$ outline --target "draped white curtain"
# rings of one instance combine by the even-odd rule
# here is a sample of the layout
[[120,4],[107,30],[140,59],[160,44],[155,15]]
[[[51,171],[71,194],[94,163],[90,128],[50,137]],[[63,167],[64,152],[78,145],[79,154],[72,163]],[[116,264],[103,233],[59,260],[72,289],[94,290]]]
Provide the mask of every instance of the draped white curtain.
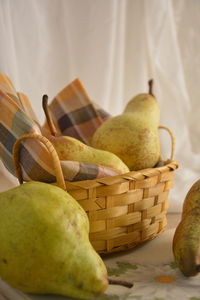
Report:
[[[120,114],[128,100],[137,93],[146,92],[148,79],[153,78],[155,83],[154,90],[161,108],[161,124],[170,127],[176,138],[176,144],[175,159],[179,161],[180,167],[175,173],[174,189],[170,193],[170,203],[169,212],[180,212],[182,208],[182,203],[189,188],[200,176],[200,37],[199,33],[200,25],[200,0],[77,0],[0,0],[0,72],[6,73],[11,79],[17,89],[27,94],[40,121],[43,122],[44,118],[41,106],[41,97],[45,92],[51,98],[67,84],[77,77],[81,79],[92,99],[113,115]],[[163,157],[169,156],[170,148],[170,141],[167,134],[162,133],[161,137]],[[2,172],[15,185],[16,181],[1,167]]]

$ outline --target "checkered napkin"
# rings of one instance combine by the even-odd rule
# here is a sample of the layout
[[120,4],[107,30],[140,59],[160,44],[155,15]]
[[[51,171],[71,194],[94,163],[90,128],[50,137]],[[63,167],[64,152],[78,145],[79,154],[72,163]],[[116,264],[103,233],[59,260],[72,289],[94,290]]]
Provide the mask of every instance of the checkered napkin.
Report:
[[[111,116],[92,102],[87,94],[87,93],[79,79],[75,79],[75,80],[61,91],[53,100],[49,107],[57,132],[62,135],[71,136],[78,139],[88,145],[90,145],[90,141],[95,131],[102,123],[106,119]],[[44,134],[50,133],[48,127],[47,123],[45,123],[42,129]]]
[[[47,124],[41,127],[27,97],[22,93],[17,93],[12,83],[8,77],[0,73],[0,156],[3,163],[10,172],[15,176],[15,171],[12,153],[14,142],[22,135],[28,133],[36,133],[45,136],[48,132]],[[95,107],[89,98],[84,88],[79,79],[76,79],[59,93],[53,100],[50,106],[50,110],[59,134],[74,136],[88,145],[94,132],[97,128],[109,115],[99,108]],[[20,150],[20,162],[23,173],[23,177],[25,181],[34,180],[49,182],[56,182],[54,169],[51,156],[46,148],[39,140],[29,139],[22,142]],[[109,176],[118,175],[119,171],[112,168],[98,165],[93,165],[82,163],[75,161],[61,161],[61,165],[65,180],[70,181],[76,181],[99,178]]]

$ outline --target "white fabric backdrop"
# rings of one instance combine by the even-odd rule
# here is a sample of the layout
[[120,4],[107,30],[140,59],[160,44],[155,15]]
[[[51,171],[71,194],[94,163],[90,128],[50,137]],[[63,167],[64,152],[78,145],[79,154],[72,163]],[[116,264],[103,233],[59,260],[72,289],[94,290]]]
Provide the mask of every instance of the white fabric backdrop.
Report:
[[[0,72],[6,73],[14,83],[16,88],[28,95],[40,121],[44,120],[41,104],[41,96],[46,92],[51,98],[67,84],[77,77],[82,80],[91,98],[105,109],[114,115],[121,113],[125,105],[131,97],[138,93],[147,91],[147,80],[154,77],[155,83],[154,91],[161,106],[161,124],[170,127],[176,137],[176,149],[175,158],[180,162],[180,169],[176,171],[175,186],[170,193],[170,204],[169,211],[174,212],[181,211],[183,200],[189,188],[200,176],[200,128],[199,124],[200,108],[200,38],[199,34],[200,22],[199,14],[200,10],[200,0],[194,0],[70,0],[0,0],[0,35],[1,39],[0,56]],[[166,134],[161,134],[162,147],[165,158],[169,155],[169,139]],[[15,185],[16,181],[1,167],[2,172]]]

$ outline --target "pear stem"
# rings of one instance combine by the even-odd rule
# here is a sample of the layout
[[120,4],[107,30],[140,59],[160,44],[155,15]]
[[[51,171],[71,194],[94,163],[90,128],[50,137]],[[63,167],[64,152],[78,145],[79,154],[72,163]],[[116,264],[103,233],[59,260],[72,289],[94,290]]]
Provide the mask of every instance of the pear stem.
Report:
[[148,81],[149,89],[149,94],[153,96],[154,98],[153,89],[153,79],[151,79]]
[[110,279],[110,277],[108,280],[109,284],[114,285],[120,285],[128,288],[132,288],[133,287],[133,283],[121,280],[114,279]]
[[48,104],[48,97],[47,95],[43,95],[42,102],[43,109],[46,117],[46,119],[51,133],[54,137],[56,134],[56,129],[53,122],[52,118],[49,111]]

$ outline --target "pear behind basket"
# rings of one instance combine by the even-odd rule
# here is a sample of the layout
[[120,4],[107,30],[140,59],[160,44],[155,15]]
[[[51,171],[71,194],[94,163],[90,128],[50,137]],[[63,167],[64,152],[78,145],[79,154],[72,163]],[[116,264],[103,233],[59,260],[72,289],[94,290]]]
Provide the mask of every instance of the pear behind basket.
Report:
[[37,139],[45,145],[51,154],[54,165],[55,173],[57,180],[56,184],[71,194],[86,211],[90,222],[90,240],[96,251],[100,253],[107,253],[116,252],[129,249],[145,241],[153,239],[165,229],[167,222],[166,216],[168,205],[168,198],[169,192],[173,185],[174,172],[178,167],[178,163],[173,160],[174,146],[174,138],[170,130],[165,127],[161,126],[159,127],[165,129],[170,133],[172,140],[172,145],[171,158],[163,166],[136,171],[132,171],[128,173],[120,175],[97,179],[74,182],[68,182],[64,180],[60,163],[57,153],[49,140],[43,136],[35,134],[27,134],[20,137],[15,143],[13,153],[16,169],[16,173],[21,185],[23,182],[22,173],[19,160],[19,154],[20,144],[22,140],[30,138]]

